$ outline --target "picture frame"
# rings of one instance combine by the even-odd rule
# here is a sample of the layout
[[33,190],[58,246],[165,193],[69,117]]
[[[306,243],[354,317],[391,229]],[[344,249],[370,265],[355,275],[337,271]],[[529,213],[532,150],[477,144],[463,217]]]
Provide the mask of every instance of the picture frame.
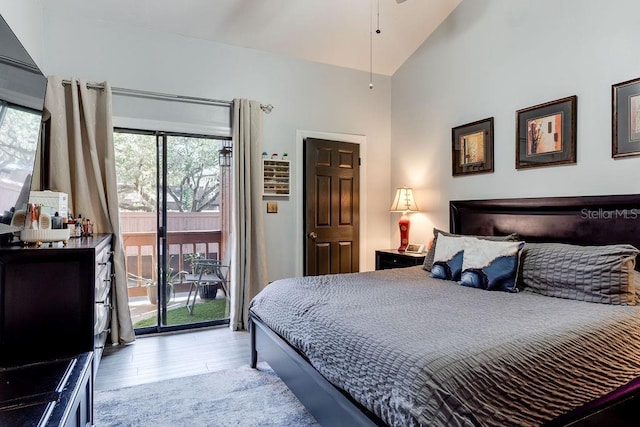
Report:
[[481,173],[489,173],[494,172],[494,117],[488,118],[469,123],[452,128],[452,174],[454,177]]
[[577,102],[576,95],[518,110],[516,114],[516,169],[521,169],[555,165],[576,164]]
[[640,155],[640,78],[639,78],[612,85],[612,158],[622,158]]
[[425,246],[424,244],[408,244],[405,250],[406,253],[415,253],[419,254],[423,253]]

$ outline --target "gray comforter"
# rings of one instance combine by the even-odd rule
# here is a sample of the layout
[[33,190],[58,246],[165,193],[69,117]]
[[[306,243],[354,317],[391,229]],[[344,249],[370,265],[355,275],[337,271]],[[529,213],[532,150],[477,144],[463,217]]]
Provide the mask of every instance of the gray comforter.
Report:
[[286,279],[273,282],[253,300],[251,310],[272,329],[305,354],[314,367],[327,379],[345,391],[390,425],[538,425],[607,393],[640,375],[640,307],[615,306],[554,298],[526,292],[515,293],[493,292],[463,287],[451,282],[433,279],[420,267],[373,272]]

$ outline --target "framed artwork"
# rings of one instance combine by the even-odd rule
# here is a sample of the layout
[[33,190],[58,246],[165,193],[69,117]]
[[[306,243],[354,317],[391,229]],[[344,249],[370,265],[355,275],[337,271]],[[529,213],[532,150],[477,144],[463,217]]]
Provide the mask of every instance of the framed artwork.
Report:
[[493,117],[485,119],[452,128],[452,172],[453,176],[459,176],[472,174],[494,172],[494,157],[493,153],[494,143]]
[[612,158],[635,156],[640,155],[640,78],[616,84],[612,86]]
[[516,169],[520,169],[552,165],[572,164],[576,163],[576,143],[577,95],[519,110],[517,111],[516,152]]

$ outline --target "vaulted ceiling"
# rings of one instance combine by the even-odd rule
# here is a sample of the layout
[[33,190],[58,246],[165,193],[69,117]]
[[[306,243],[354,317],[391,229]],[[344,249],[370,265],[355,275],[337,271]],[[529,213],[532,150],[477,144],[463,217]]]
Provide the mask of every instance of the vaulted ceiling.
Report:
[[[122,22],[152,30],[166,32],[285,55],[318,62],[366,71],[370,71],[370,29],[373,29],[372,68],[375,74],[392,75],[454,9],[462,0],[409,0],[399,3],[393,0],[128,0],[89,1],[82,0],[45,0],[46,7],[63,8],[66,12],[111,21]],[[377,35],[378,21],[381,32]]]

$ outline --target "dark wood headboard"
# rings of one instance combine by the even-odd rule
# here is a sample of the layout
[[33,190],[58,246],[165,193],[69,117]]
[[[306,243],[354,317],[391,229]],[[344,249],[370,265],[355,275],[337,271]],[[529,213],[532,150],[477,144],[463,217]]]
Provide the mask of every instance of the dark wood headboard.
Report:
[[[503,235],[518,233],[524,241],[538,242],[560,242],[585,245],[596,245],[626,243],[640,248],[640,194],[628,195],[565,197],[450,201],[450,231],[458,234]],[[640,268],[637,262],[636,269]]]

